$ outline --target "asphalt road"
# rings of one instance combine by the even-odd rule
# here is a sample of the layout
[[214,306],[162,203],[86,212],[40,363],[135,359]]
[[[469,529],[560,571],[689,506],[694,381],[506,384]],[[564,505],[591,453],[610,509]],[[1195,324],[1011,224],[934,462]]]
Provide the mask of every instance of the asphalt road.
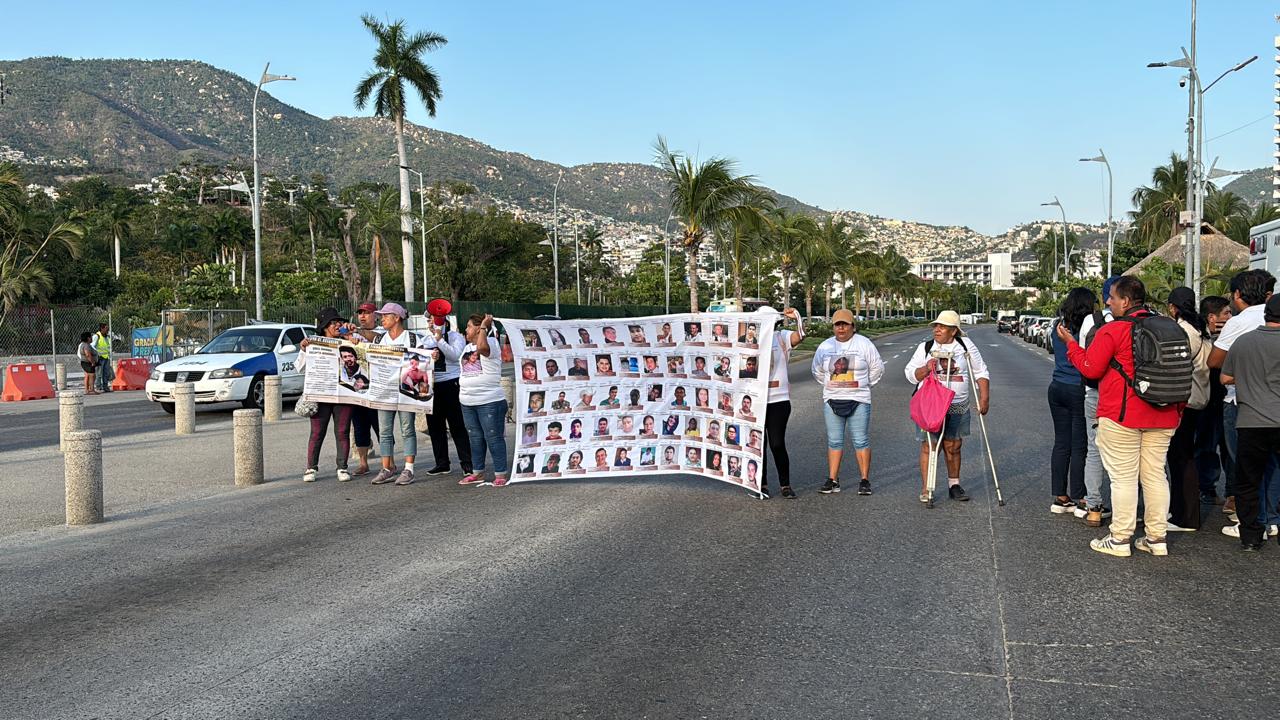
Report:
[[790,436],[799,499],[759,501],[714,481],[673,475],[463,489],[449,477],[404,488],[279,482],[134,514],[87,530],[54,529],[0,539],[0,716],[18,718],[867,718],[1255,717],[1280,700],[1274,582],[1280,547],[1245,556],[1219,532],[1219,514],[1200,532],[1171,538],[1169,558],[1101,556],[1086,547],[1098,531],[1048,511],[1049,417],[1044,397],[1050,365],[1044,354],[984,327],[972,333],[993,371],[992,441],[1008,506],[997,508],[983,473],[976,435],[966,446],[964,480],[974,502],[921,507],[902,365],[920,331],[877,341],[890,368],[874,395],[874,496],[819,496],[825,460],[817,388],[797,364]]

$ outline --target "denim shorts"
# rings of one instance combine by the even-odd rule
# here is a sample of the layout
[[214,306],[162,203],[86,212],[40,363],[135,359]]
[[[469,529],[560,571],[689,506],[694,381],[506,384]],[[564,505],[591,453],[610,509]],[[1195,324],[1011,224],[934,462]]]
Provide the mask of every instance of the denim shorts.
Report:
[[827,438],[828,449],[839,450],[844,448],[846,432],[852,436],[854,450],[868,449],[870,445],[869,432],[869,426],[871,414],[871,404],[862,402],[855,402],[855,410],[849,417],[842,417],[836,414],[827,402],[823,401],[822,406]]
[[[967,410],[961,414],[947,414],[942,433],[943,439],[956,439],[966,437],[970,434],[971,416],[971,410]],[[925,442],[929,434],[916,425],[916,439],[921,442]]]

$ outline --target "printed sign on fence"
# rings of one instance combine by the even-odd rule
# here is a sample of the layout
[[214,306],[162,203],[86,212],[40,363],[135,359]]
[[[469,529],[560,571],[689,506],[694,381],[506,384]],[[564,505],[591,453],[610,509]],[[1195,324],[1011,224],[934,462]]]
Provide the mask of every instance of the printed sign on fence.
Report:
[[431,349],[353,343],[343,340],[312,336],[306,349],[304,395],[311,401],[352,404],[383,410],[431,411],[434,384]]
[[759,491],[764,449],[764,423],[773,332],[778,315],[755,313],[713,313],[668,315],[610,320],[542,321],[500,319],[511,341],[516,371],[515,411],[517,431],[513,482],[587,475],[623,477],[640,473],[693,473]]

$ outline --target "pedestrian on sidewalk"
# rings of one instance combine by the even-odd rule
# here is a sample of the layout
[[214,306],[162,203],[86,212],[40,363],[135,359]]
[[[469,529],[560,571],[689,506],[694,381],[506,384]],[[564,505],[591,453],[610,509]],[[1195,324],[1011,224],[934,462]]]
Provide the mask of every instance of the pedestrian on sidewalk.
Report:
[[[773,337],[766,409],[764,421],[765,439],[776,465],[781,496],[788,499],[793,499],[797,496],[791,487],[789,457],[786,445],[786,432],[791,410],[789,390],[789,361],[791,353],[804,337],[802,323],[799,313],[795,308],[786,307],[777,322]],[[760,478],[760,492],[762,497],[769,497],[767,463]],[[790,332],[784,327],[786,317],[796,321],[796,329]],[[764,306],[756,312],[771,314],[777,313],[772,307]]]
[[884,364],[875,346],[866,336],[857,333],[856,319],[849,309],[839,309],[832,316],[833,336],[823,341],[816,350],[811,367],[812,376],[823,388],[822,407],[827,439],[828,477],[818,493],[829,494],[840,492],[839,472],[847,436],[851,437],[860,476],[859,495],[871,495],[871,487],[869,477],[871,458],[869,426],[871,414],[872,388],[883,376]]
[[81,336],[81,341],[77,349],[77,354],[81,368],[84,374],[84,395],[95,395],[99,394],[95,388],[94,383],[96,371],[98,364],[98,357],[92,343],[93,334],[85,331]]
[[[355,450],[358,461],[358,466],[353,474],[357,476],[367,475],[370,471],[368,460],[375,436],[380,436],[377,409],[361,406],[352,406],[351,421],[354,437]],[[376,317],[377,306],[369,301],[359,305],[356,311],[356,323],[350,336],[353,341],[360,339],[370,342],[374,342],[383,331],[377,324]]]
[[[1083,378],[1066,356],[1066,345],[1054,331],[1051,335],[1054,364],[1047,392],[1048,405],[1054,430],[1054,442],[1050,459],[1051,491],[1053,498],[1050,509],[1053,514],[1074,514],[1078,508],[1087,508],[1084,478],[1088,439],[1084,409],[1085,389]],[[1079,342],[1082,323],[1095,311],[1096,297],[1090,289],[1078,286],[1070,291],[1059,306],[1055,325],[1065,327],[1071,338]]]
[[[378,410],[379,434],[379,450],[382,468],[372,480],[371,484],[384,484],[392,482],[402,486],[412,484],[415,480],[414,467],[417,445],[417,435],[414,412],[407,410]],[[422,342],[416,333],[408,330],[405,324],[408,316],[407,311],[397,303],[387,302],[377,312],[384,333],[377,335],[374,344],[407,348],[421,347]],[[397,476],[394,454],[394,432],[398,420],[405,458],[404,467]]]
[[1165,476],[1165,458],[1174,429],[1179,425],[1181,405],[1155,406],[1138,397],[1126,379],[1136,375],[1132,344],[1133,320],[1155,316],[1145,307],[1146,291],[1142,282],[1134,276],[1123,276],[1112,285],[1109,303],[1115,319],[1098,330],[1085,350],[1061,326],[1057,335],[1067,346],[1067,356],[1085,378],[1100,379],[1097,440],[1102,460],[1111,479],[1114,510],[1109,535],[1091,540],[1090,547],[1096,551],[1127,558],[1131,553],[1131,542],[1136,529],[1139,483],[1144,496],[1146,537],[1132,543],[1140,550],[1157,555],[1167,555],[1166,529],[1170,487]]
[[[1236,340],[1245,334],[1264,325],[1265,304],[1271,295],[1275,284],[1275,278],[1266,270],[1256,269],[1239,272],[1230,280],[1229,295],[1233,312],[1232,317],[1225,323],[1207,362],[1210,368],[1221,368]],[[1237,387],[1223,383],[1226,387],[1223,409],[1223,433],[1230,464],[1238,469],[1236,423],[1238,414]],[[1227,498],[1223,508],[1234,524],[1223,527],[1223,533],[1234,537],[1238,536],[1239,518],[1234,499],[1236,485],[1231,485],[1224,490]],[[1269,509],[1264,503],[1261,511],[1263,524],[1268,525],[1280,522],[1274,501]],[[1273,475],[1280,475],[1279,469],[1264,476],[1264,482],[1270,483]],[[1265,497],[1270,493],[1263,491],[1261,496]]]
[[[1234,475],[1234,463],[1230,462],[1223,432],[1223,410],[1226,388],[1221,382],[1219,368],[1209,367],[1209,397],[1206,405],[1199,415],[1195,443],[1195,458],[1198,471],[1201,502],[1212,506],[1223,505],[1225,497],[1217,493],[1217,482],[1220,475],[1225,475],[1225,488],[1231,486]],[[1210,340],[1215,344],[1223,327],[1232,314],[1228,299],[1221,296],[1206,296],[1200,300],[1199,313],[1205,318]]]
[[425,338],[424,347],[433,348],[435,385],[432,412],[427,415],[427,424],[434,457],[434,466],[427,471],[427,475],[443,475],[451,472],[448,443],[448,436],[452,436],[459,462],[464,475],[470,475],[472,467],[470,443],[459,398],[460,358],[466,343],[465,337],[451,328],[447,319],[442,317],[443,323],[439,325],[428,315],[430,334]]
[[100,393],[107,393],[112,392],[111,384],[115,376],[111,364],[111,341],[108,323],[101,323],[97,332],[92,339],[92,344],[98,357],[97,368],[95,375],[97,388]]
[[[1111,518],[1111,509],[1107,502],[1110,492],[1110,482],[1101,460],[1096,441],[1098,422],[1098,380],[1082,377],[1085,387],[1084,411],[1086,426],[1087,443],[1084,470],[1084,481],[1086,492],[1084,510],[1078,506],[1073,514],[1091,527],[1101,527],[1103,520]],[[1112,286],[1121,276],[1111,276],[1102,285],[1101,309],[1095,309],[1092,314],[1083,320],[1078,337],[1078,344],[1085,349],[1098,329],[1114,318],[1107,302]]]
[[[1236,421],[1237,442],[1236,507],[1241,521],[1237,528],[1243,550],[1254,551],[1260,549],[1268,529],[1260,520],[1259,489],[1267,489],[1264,477],[1280,463],[1280,296],[1272,295],[1264,305],[1264,326],[1239,337],[1222,365],[1222,378],[1224,383],[1235,386],[1238,411]],[[1263,495],[1261,501],[1275,506],[1276,498]]]
[[[310,432],[307,449],[307,464],[303,478],[303,482],[313,482],[317,480],[319,457],[331,421],[334,429],[336,449],[336,473],[338,482],[347,482],[352,478],[347,468],[350,451],[350,427],[353,405],[340,403],[316,402],[317,411],[310,419]],[[333,307],[326,307],[319,311],[316,321],[316,327],[322,337],[338,339],[344,337],[343,329],[350,331],[350,324]],[[304,339],[300,346],[304,351],[297,356],[296,367],[300,371],[305,367],[307,356],[305,350],[310,343],[308,339]]]
[[1212,347],[1206,322],[1196,309],[1195,292],[1186,287],[1176,287],[1170,293],[1166,314],[1177,321],[1187,337],[1192,359],[1192,389],[1190,398],[1182,414],[1180,422],[1171,439],[1166,459],[1170,478],[1170,512],[1172,516],[1167,527],[1168,531],[1195,531],[1201,527],[1199,476],[1195,462],[1195,435],[1201,413],[1209,400],[1209,369],[1207,363]]
[[[985,415],[989,409],[990,379],[989,371],[976,344],[966,341],[960,326],[959,313],[949,310],[940,313],[932,324],[933,338],[919,344],[904,369],[907,379],[918,386],[930,373],[955,393],[941,432],[931,434],[917,427],[916,436],[921,445],[919,460],[922,482],[921,502],[929,502],[928,477],[930,446],[940,442],[948,473],[948,495],[954,501],[969,501],[960,481],[963,439],[970,434],[972,404],[976,401],[978,414]],[[977,388],[977,398],[972,398],[970,391],[970,370]]]
[[486,452],[493,464],[494,477],[492,483],[497,488],[507,484],[509,478],[505,426],[509,404],[501,382],[502,359],[497,338],[493,333],[493,315],[471,314],[466,329],[466,341],[460,359],[460,401],[471,448],[471,471],[459,481],[460,485],[483,484],[486,467]]

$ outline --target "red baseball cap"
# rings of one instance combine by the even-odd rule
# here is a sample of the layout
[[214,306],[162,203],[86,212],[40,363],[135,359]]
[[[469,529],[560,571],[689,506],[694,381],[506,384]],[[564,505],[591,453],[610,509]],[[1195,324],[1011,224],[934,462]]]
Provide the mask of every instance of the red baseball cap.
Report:
[[366,302],[359,305],[357,309],[358,312],[376,312],[377,308],[375,304],[370,302]]

